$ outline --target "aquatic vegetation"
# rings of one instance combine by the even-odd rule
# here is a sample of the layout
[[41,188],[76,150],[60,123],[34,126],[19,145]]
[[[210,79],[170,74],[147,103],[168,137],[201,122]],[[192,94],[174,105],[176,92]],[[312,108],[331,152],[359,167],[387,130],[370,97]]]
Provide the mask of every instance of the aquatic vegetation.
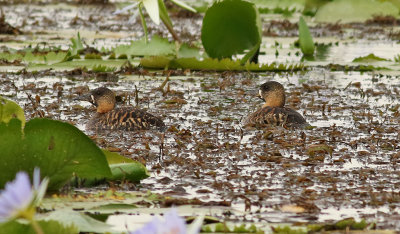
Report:
[[380,61],[390,61],[390,60],[383,58],[377,56],[372,53],[366,56],[360,57],[355,58],[352,62],[364,63],[368,63]]
[[158,234],[167,233],[186,234],[187,232],[186,223],[185,225],[185,220],[178,216],[176,209],[171,210],[165,214],[164,219],[162,222],[158,217],[154,217],[151,221],[139,229],[134,231],[131,231],[128,233],[133,234]]
[[33,217],[35,213],[35,207],[40,204],[45,194],[47,188],[48,182],[48,178],[44,178],[43,181],[40,181],[40,168],[35,168],[33,175],[33,184],[30,183],[28,174],[24,172],[18,172],[14,181],[7,183],[4,190],[0,194],[0,223],[5,221],[16,218],[23,218],[32,221]]
[[[122,13],[127,12],[136,7],[138,7],[145,36],[144,39],[147,44],[148,38],[148,34],[147,25],[144,16],[142,8],[144,7],[148,13],[153,22],[158,26],[160,22],[160,18],[171,34],[175,40],[180,41],[179,37],[174,30],[172,22],[169,16],[165,5],[163,0],[140,0],[135,3],[113,13],[118,14]],[[183,8],[193,12],[197,11],[191,7],[184,2],[179,0],[172,0],[170,1]]]
[[238,0],[225,0],[215,2],[207,11],[204,17],[201,32],[201,38],[204,49],[211,58],[216,58],[220,59],[225,58],[230,58],[234,55],[241,54],[248,50],[249,50],[242,60],[242,65],[253,58],[257,61],[258,54],[257,53],[261,43],[261,22],[259,14],[254,4],[246,1]]
[[230,223],[223,223],[217,222],[219,223],[208,224],[203,226],[202,228],[202,232],[209,233],[215,233],[213,232],[222,233],[254,233],[261,234],[265,233],[264,231],[259,228],[257,228],[253,223],[252,225],[240,224],[234,225]]
[[21,218],[29,221],[36,233],[40,234],[44,232],[38,224],[35,219],[35,214],[36,208],[40,203],[45,195],[48,183],[48,178],[44,178],[43,181],[40,181],[40,169],[35,167],[33,174],[33,184],[30,183],[28,174],[24,172],[18,172],[14,181],[9,182],[5,185],[5,189],[0,193],[0,223],[14,219]]
[[143,39],[136,41],[132,41],[130,45],[121,45],[116,47],[113,51],[117,57],[124,54],[130,57],[137,56],[162,56],[160,55],[169,56],[173,56],[177,54],[176,47],[174,43],[170,43],[167,38],[162,38],[158,36],[154,36],[150,41],[146,43]]
[[140,64],[144,67],[149,68],[155,68],[162,69],[167,67],[169,68],[176,69],[178,68],[196,70],[203,70],[226,71],[228,70],[233,71],[252,71],[256,72],[269,71],[286,71],[290,72],[304,70],[308,68],[303,64],[276,64],[278,63],[265,64],[247,63],[242,65],[240,60],[234,60],[226,58],[221,60],[209,58],[198,60],[195,58],[185,58],[171,59],[167,57],[161,56],[156,56],[152,57],[146,57],[140,60]]
[[72,177],[74,173],[82,178],[92,178],[100,175],[109,176],[111,173],[104,155],[98,147],[83,133],[75,127],[69,124],[58,121],[46,119],[33,119],[27,122],[23,131],[21,131],[21,122],[16,119],[12,119],[8,124],[0,123],[0,150],[4,152],[0,166],[1,170],[0,187],[4,185],[6,181],[10,180],[10,176],[21,170],[28,171],[32,171],[33,167],[37,166],[41,168],[42,175],[50,177],[49,188],[53,190],[61,187]]
[[[42,175],[49,177],[49,188],[55,190],[61,187],[74,176],[73,175],[91,180],[108,178],[110,180],[128,180],[134,182],[138,182],[142,179],[147,178],[149,175],[145,167],[141,164],[130,159],[124,159],[121,155],[115,154],[107,153],[107,158],[101,150],[83,133],[75,127],[69,124],[58,121],[46,119],[33,119],[27,122],[24,128],[22,128],[22,122],[14,117],[22,117],[14,114],[9,115],[5,114],[4,121],[0,123],[0,150],[2,153],[2,160],[0,164],[0,187],[3,187],[6,182],[9,181],[14,174],[21,170],[26,171],[32,171],[33,167],[37,166],[41,168]],[[23,116],[21,109],[16,103],[8,101],[4,104],[0,105],[1,110],[7,110],[12,109]],[[109,164],[107,160],[113,161]]]
[[163,220],[161,220],[157,217],[155,217],[149,222],[142,227],[138,229],[133,231],[129,231],[129,234],[166,234],[170,233],[179,234],[196,234],[200,232],[200,228],[202,224],[204,216],[200,216],[194,220],[190,226],[187,226],[185,220],[179,216],[176,209],[173,208],[166,213],[165,214]]
[[306,56],[313,56],[315,48],[315,47],[312,36],[306,23],[303,18],[304,17],[300,17],[299,24],[298,22],[299,28],[299,42],[302,53]]
[[395,63],[396,62],[400,62],[400,53],[398,56],[397,54],[394,58]]
[[8,123],[11,119],[16,118],[18,118],[21,122],[22,126],[24,126],[25,122],[25,117],[23,109],[16,103],[10,100],[8,100],[0,96],[0,122]]
[[330,1],[320,7],[317,11],[315,16],[315,20],[319,22],[330,22],[334,23],[339,21],[343,23],[354,22],[362,22],[373,17],[378,15],[387,16],[398,16],[399,8],[390,1],[364,0],[338,0],[334,1]]
[[[73,99],[82,89],[108,85],[121,92],[123,103],[135,103],[153,110],[169,120],[161,154],[160,136],[152,133],[88,133],[96,144],[117,153],[104,152],[111,175],[69,180],[68,193],[59,193],[47,198],[37,211],[40,218],[48,216],[47,221],[37,221],[46,233],[55,233],[66,225],[73,225],[76,229],[65,233],[90,232],[112,232],[134,230],[139,227],[137,223],[150,212],[156,214],[172,205],[188,205],[179,208],[180,214],[190,215],[205,212],[215,215],[216,220],[204,222],[214,232],[213,222],[224,222],[216,225],[223,232],[228,225],[230,231],[257,232],[250,227],[254,222],[258,231],[271,232],[270,226],[259,226],[259,221],[297,223],[306,223],[312,220],[336,220],[340,217],[367,217],[367,223],[377,219],[376,229],[399,229],[396,214],[399,200],[396,169],[400,158],[398,151],[398,93],[399,64],[394,62],[399,49],[396,17],[378,16],[366,23],[316,23],[315,18],[304,17],[305,22],[311,27],[316,44],[315,59],[302,61],[302,52],[293,43],[299,32],[298,18],[304,6],[311,2],[324,3],[312,9],[316,11],[324,4],[337,1],[289,0],[253,1],[261,17],[264,37],[260,47],[259,63],[241,63],[239,59],[251,49],[225,59],[208,58],[199,41],[202,16],[181,10],[165,2],[179,38],[192,44],[180,44],[157,35],[169,35],[165,28],[152,25],[148,30],[153,35],[147,44],[137,38],[142,35],[139,14],[136,14],[137,24],[128,24],[129,15],[112,16],[115,6],[128,1],[111,1],[107,4],[74,6],[69,0],[64,5],[52,0],[45,8],[38,4],[7,4],[2,7],[6,15],[26,33],[20,36],[2,36],[1,65],[0,88],[1,94],[23,105],[28,120],[40,116],[74,122],[82,129],[88,114]],[[302,114],[316,127],[299,132],[276,129],[242,129],[240,122],[243,116],[258,106],[258,101],[250,98],[250,93],[260,82],[272,79],[280,81],[289,89],[288,105],[303,110]],[[34,233],[30,225],[12,222],[13,230],[7,222],[0,227],[1,232]],[[380,61],[352,63],[353,58],[373,53],[390,61]],[[16,131],[9,131],[9,137],[2,136],[4,126],[16,123],[14,118],[1,123],[0,141],[8,143]],[[124,217],[135,220],[127,223],[108,221],[122,229],[129,223],[132,227],[117,231],[104,223],[104,219],[121,221]],[[61,144],[49,138],[42,148],[46,153]],[[305,210],[294,215],[281,208],[288,204]],[[110,183],[96,188],[74,190],[74,185],[89,186],[100,183]],[[342,231],[352,229],[348,222],[340,225]],[[75,55],[62,62],[68,51],[75,51]],[[46,159],[49,163],[62,164],[62,160]],[[130,161],[121,155],[143,162],[149,169],[136,161]],[[25,144],[14,146],[18,152]],[[34,14],[20,14],[26,9]],[[290,226],[292,232],[302,227]],[[9,166],[14,160],[5,158]],[[34,46],[43,41],[48,45]],[[71,34],[76,41],[70,43]],[[81,31],[78,39],[75,30]],[[109,158],[122,157],[120,161]],[[147,194],[136,190],[151,191]]]
[[99,65],[95,65],[92,67],[92,71],[95,72],[114,72],[116,69],[116,67],[108,67],[104,65],[98,64]]
[[109,164],[111,170],[112,176],[107,179],[114,181],[128,181],[132,182],[137,183],[141,180],[149,177],[150,175],[146,168],[143,164],[114,152],[111,152],[104,150],[103,151]]
[[302,12],[304,8],[305,2],[304,0],[271,0],[267,1],[261,0],[250,0],[250,2],[254,3],[258,9],[260,13],[266,14],[267,13],[284,14],[282,15],[288,16],[295,12]]
[[73,59],[78,57],[79,59],[79,55],[80,53],[84,48],[80,35],[80,34],[78,31],[77,38],[71,38],[70,40],[72,44],[71,46],[70,44],[70,50],[69,48],[68,52],[63,60],[64,61],[69,61]]

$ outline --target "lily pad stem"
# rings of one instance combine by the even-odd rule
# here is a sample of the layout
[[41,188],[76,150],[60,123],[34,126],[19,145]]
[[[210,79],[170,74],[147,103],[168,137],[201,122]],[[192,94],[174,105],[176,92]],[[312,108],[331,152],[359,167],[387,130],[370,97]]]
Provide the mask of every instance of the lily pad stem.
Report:
[[33,219],[30,221],[32,226],[36,233],[37,234],[44,234],[43,230],[42,229],[38,223],[37,223],[35,219]]
[[145,36],[145,42],[147,45],[148,41],[148,31],[146,22],[144,17],[142,7],[143,9],[143,4],[142,1],[139,5],[139,11],[141,18],[142,26],[145,34],[144,38]]
[[161,18],[161,19],[166,27],[167,27],[168,30],[171,34],[175,41],[181,42],[180,38],[179,37],[174,30],[171,25],[167,22],[166,21],[164,18]]

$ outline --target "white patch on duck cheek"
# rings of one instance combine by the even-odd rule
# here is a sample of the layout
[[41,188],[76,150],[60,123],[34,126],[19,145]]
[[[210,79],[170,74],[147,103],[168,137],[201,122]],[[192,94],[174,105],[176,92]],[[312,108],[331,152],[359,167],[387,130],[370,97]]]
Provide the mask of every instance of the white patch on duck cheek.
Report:
[[263,97],[262,96],[262,92],[263,91],[259,90],[259,95],[262,99]]
[[93,104],[95,104],[95,100],[93,95],[90,96]]

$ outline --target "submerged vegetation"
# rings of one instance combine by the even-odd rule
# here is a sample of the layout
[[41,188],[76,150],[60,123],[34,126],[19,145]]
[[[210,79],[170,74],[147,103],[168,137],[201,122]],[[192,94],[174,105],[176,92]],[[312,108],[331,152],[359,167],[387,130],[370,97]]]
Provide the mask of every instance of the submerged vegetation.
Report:
[[[0,125],[0,233],[127,233],[178,231],[185,233],[212,232],[235,233],[312,233],[316,232],[384,229],[393,230],[400,229],[399,216],[399,121],[400,33],[398,28],[400,5],[397,1],[359,0],[257,0],[185,1],[142,0],[135,2],[119,1],[62,1],[35,1],[31,4],[20,2],[2,4],[1,30]],[[148,109],[166,120],[166,132],[144,131],[129,132],[119,131],[94,132],[82,129],[91,112],[76,97],[97,86],[106,86],[116,91],[118,103]],[[286,85],[288,106],[298,110],[312,126],[299,130],[267,126],[261,129],[247,128],[240,123],[246,116],[261,105],[254,97],[259,84],[275,78]],[[157,217],[166,211],[163,219]],[[178,209],[167,211],[172,206]]]

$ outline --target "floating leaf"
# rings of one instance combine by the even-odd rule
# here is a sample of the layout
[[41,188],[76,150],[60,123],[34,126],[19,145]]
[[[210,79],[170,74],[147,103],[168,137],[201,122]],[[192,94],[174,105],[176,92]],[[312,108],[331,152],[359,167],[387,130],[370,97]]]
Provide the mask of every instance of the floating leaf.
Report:
[[241,65],[241,61],[237,60],[225,59],[220,60],[216,59],[208,58],[202,60],[198,60],[194,58],[190,58],[170,59],[168,64],[168,57],[148,57],[142,59],[140,63],[143,67],[150,68],[155,68],[162,69],[166,67],[175,69],[177,68],[197,70],[207,70],[226,71],[228,70],[237,71],[292,71],[303,70],[305,67],[301,64],[289,64],[291,65],[273,63],[269,64],[264,64],[246,63],[245,65]]
[[117,153],[104,150],[103,151],[109,164],[111,169],[112,175],[108,180],[127,180],[133,182],[139,182],[143,179],[148,178],[150,175],[145,166],[139,162],[125,157]]
[[0,59],[5,60],[9,62],[14,62],[16,60],[23,60],[21,59],[25,56],[22,54],[16,53],[2,52],[4,53],[0,53]]
[[122,54],[125,54],[129,56],[144,56],[167,55],[176,55],[176,48],[174,43],[169,43],[168,39],[162,38],[158,36],[154,36],[147,44],[144,39],[136,41],[132,41],[130,45],[121,45],[115,48],[113,51],[117,56],[117,57]]
[[136,162],[136,161],[129,158],[123,156],[115,152],[111,152],[103,149],[104,150],[102,150],[106,157],[108,163],[111,164],[128,163]]
[[362,22],[375,16],[392,16],[397,17],[399,13],[399,9],[390,2],[388,1],[366,0],[336,0],[328,3],[319,8],[315,16],[315,20],[319,22],[329,22],[334,23],[339,22],[343,23],[354,22]]
[[170,62],[172,61],[172,59],[171,57],[163,56],[153,56],[149,57],[141,58],[140,65],[147,68],[154,68],[163,69],[168,67]]
[[363,57],[359,57],[355,58],[352,62],[360,62],[360,63],[364,62],[368,63],[372,62],[385,61],[391,61],[388,59],[382,58],[374,55],[374,53],[373,55],[372,53],[368,55]]
[[150,175],[145,167],[145,166],[138,162],[132,162],[134,163],[129,163],[111,164],[110,166],[112,174],[113,175],[109,178],[112,180],[127,180],[133,182],[140,182],[140,180],[144,179],[149,177]]
[[[90,59],[88,60],[76,60],[57,63],[48,65],[38,64],[29,64],[28,66],[28,70],[31,71],[50,69],[59,70],[72,70],[76,68],[87,68],[88,70],[102,68],[99,70],[112,71],[118,68],[119,68],[126,63],[126,59],[122,60],[120,59],[104,60],[94,59]],[[130,63],[135,64],[135,61],[131,60],[130,59]]]
[[[56,221],[52,220],[48,220],[50,221],[38,221],[37,223],[40,227],[42,229],[43,233],[62,234],[68,234],[79,233],[78,229],[73,225],[69,225],[65,226]],[[29,234],[37,234],[35,230],[33,228],[29,223],[21,223],[17,221],[11,221],[4,223],[0,224],[0,233],[9,234],[22,234],[20,233]]]
[[115,211],[132,210],[138,208],[138,206],[133,204],[114,203],[109,203],[109,204],[102,205],[91,208],[90,210],[95,210],[96,212],[109,211],[113,211],[113,214]]
[[315,48],[312,36],[306,23],[303,18],[304,17],[300,17],[299,24],[299,37],[300,47],[303,54],[307,56],[313,55],[314,53]]
[[260,45],[261,41],[261,21],[257,10],[254,4],[246,1],[238,0],[225,0],[223,1],[216,1],[207,11],[204,17],[202,28],[201,37],[204,48],[208,55],[213,58],[229,58],[233,55],[240,54],[249,49],[253,54],[254,52],[253,48]]
[[40,167],[42,176],[50,177],[49,189],[57,189],[64,185],[75,173],[78,177],[88,178],[99,177],[103,176],[106,177],[110,176],[110,171],[105,156],[92,140],[78,129],[70,124],[58,121],[46,119],[34,119],[27,122],[24,131],[24,136],[21,130],[21,121],[13,118],[8,124],[0,123],[0,150],[1,154],[0,169],[0,187],[3,187],[6,182],[12,180],[15,174],[19,171],[25,171],[32,175],[34,167]]
[[12,101],[5,99],[4,98],[0,96],[0,122],[8,123],[12,118],[16,118],[20,120],[22,125],[22,128],[25,124],[25,118],[23,109],[16,103]]
[[341,220],[337,222],[336,222],[334,226],[335,226],[336,230],[343,230],[347,228],[348,228],[355,223],[355,222],[354,218],[348,218],[346,219]]
[[101,222],[86,215],[79,212],[74,211],[62,210],[58,210],[60,211],[55,211],[50,213],[44,220],[48,221],[53,220],[58,221],[58,222],[68,226],[72,225],[76,227],[77,227],[79,232],[101,233],[110,232],[116,232],[110,227],[112,226],[102,222]]
[[307,228],[301,227],[291,227],[287,225],[279,225],[277,226],[271,226],[273,233],[283,234],[290,233],[302,234],[306,234],[308,233],[306,229]]
[[261,12],[265,12],[274,11],[274,13],[280,9],[286,9],[292,11],[296,10],[297,11],[302,11],[304,7],[305,1],[303,0],[267,0],[269,1],[261,0],[251,0],[257,7]]
[[[201,232],[210,232],[215,233],[213,232],[224,233],[263,233],[265,232],[258,228],[253,224],[250,225],[246,224],[239,224],[227,222],[222,223],[218,222],[217,223],[207,224],[202,226],[201,230],[203,231]],[[210,220],[206,219],[206,222]],[[216,222],[213,219],[212,222]]]
[[354,230],[363,230],[367,228],[370,224],[368,223],[363,219],[359,222],[355,222],[351,225],[351,229]]
[[187,44],[182,44],[179,49],[178,53],[177,58],[189,58],[194,57],[198,59],[202,58],[202,56],[200,54],[200,50],[197,48],[188,46]]
[[60,52],[56,53],[54,52],[50,52],[45,55],[44,56],[44,62],[47,64],[52,64],[57,63],[63,61],[63,60],[67,54],[66,52]]

